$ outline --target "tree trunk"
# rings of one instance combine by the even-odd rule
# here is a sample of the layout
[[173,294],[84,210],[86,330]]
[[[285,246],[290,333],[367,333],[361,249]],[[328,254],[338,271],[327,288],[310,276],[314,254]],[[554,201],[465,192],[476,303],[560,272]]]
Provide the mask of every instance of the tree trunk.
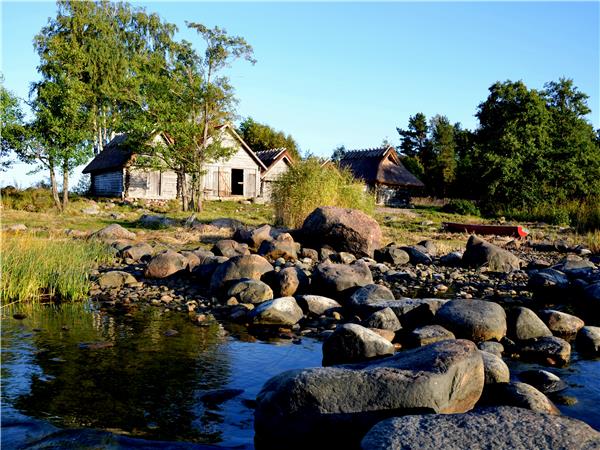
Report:
[[62,203],[62,207],[63,211],[66,210],[68,203],[68,197],[69,177],[69,173],[67,165],[63,166],[63,184]]
[[51,185],[51,189],[52,195],[55,205],[59,211],[62,211],[62,204],[61,204],[58,192],[56,180],[56,177],[54,169],[54,165],[53,163],[49,163],[50,181]]
[[177,177],[178,175],[178,180],[181,197],[182,205],[182,211],[189,211],[189,205],[188,188],[187,186],[185,172],[178,172]]

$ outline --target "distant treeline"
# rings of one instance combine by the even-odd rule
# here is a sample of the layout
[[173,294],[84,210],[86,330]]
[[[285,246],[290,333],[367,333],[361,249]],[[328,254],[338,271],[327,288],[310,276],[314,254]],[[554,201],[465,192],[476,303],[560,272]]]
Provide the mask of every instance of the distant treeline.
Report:
[[562,78],[545,84],[543,90],[530,89],[521,81],[496,82],[489,89],[489,95],[478,107],[476,114],[480,125],[473,131],[462,128],[459,123],[452,124],[446,116],[437,115],[428,120],[424,114],[418,113],[410,117],[406,129],[396,128],[402,141],[398,149],[406,157],[402,160],[406,167],[426,183],[429,195],[439,197],[466,198],[476,200],[484,213],[526,216],[529,211],[532,220],[547,213],[558,215],[552,222],[568,222],[566,215],[574,208],[573,203],[599,208],[600,198],[600,130],[595,130],[586,117],[590,112],[587,102],[588,96],[579,90],[570,79]]

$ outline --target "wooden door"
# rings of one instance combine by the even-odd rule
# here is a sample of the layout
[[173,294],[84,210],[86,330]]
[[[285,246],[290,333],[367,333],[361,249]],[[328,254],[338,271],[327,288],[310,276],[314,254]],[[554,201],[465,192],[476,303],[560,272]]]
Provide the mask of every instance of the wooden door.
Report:
[[247,178],[247,186],[246,190],[247,194],[246,193],[247,197],[253,198],[256,197],[256,173],[252,172],[249,172]]

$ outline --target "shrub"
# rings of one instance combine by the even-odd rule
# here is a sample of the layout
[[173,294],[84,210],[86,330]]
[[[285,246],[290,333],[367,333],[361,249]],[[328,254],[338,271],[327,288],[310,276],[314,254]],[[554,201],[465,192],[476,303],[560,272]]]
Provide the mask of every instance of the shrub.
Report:
[[479,209],[473,201],[464,199],[454,199],[442,207],[444,212],[458,214],[463,215],[480,216],[481,214]]
[[300,227],[307,216],[316,208],[322,206],[335,206],[358,209],[368,213],[372,213],[375,205],[374,197],[366,191],[364,185],[353,178],[350,172],[346,170],[341,170],[332,165],[322,167],[320,162],[313,157],[303,161],[298,162],[278,178],[274,183],[272,198],[275,209],[276,223],[292,228]]
[[108,262],[112,257],[112,253],[106,245],[95,241],[76,241],[71,239],[39,236],[28,233],[20,235],[3,235],[1,264],[2,276],[0,287],[3,303],[15,300],[26,301],[37,301],[45,299],[65,300],[70,301],[86,298],[90,284],[89,277],[91,270],[101,263]]

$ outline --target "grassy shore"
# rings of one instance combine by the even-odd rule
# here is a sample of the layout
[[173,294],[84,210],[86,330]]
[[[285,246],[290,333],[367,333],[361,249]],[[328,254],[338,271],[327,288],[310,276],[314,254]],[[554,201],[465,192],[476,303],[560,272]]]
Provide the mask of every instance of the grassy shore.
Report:
[[76,241],[69,238],[45,234],[24,233],[15,235],[2,235],[2,257],[1,261],[2,275],[0,283],[0,289],[3,304],[18,301],[31,301],[36,302],[48,299],[64,301],[76,301],[86,297],[89,287],[89,274],[98,264],[107,263],[114,255],[106,245],[95,241]]

